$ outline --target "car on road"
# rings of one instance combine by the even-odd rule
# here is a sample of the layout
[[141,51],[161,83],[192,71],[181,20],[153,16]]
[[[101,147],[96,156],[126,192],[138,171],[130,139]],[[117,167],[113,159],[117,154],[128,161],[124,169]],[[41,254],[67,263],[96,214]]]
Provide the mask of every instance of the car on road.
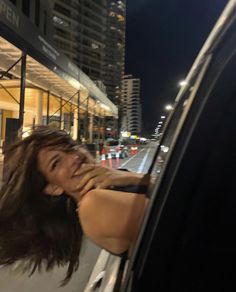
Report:
[[123,158],[127,158],[129,155],[129,150],[127,146],[122,143],[122,141],[115,139],[107,139],[105,142],[104,146],[105,148],[107,158],[108,156],[109,152],[112,158],[118,158],[116,157],[123,159]]
[[104,268],[104,276],[94,291],[106,291],[139,292],[147,291],[174,292],[236,291],[236,238],[235,234],[236,226],[236,89],[236,0],[230,0],[204,45],[186,78],[186,85],[182,87],[176,98],[173,109],[169,116],[155,156],[148,172],[155,182],[148,190],[147,195],[150,200],[134,251],[129,259],[111,256]]

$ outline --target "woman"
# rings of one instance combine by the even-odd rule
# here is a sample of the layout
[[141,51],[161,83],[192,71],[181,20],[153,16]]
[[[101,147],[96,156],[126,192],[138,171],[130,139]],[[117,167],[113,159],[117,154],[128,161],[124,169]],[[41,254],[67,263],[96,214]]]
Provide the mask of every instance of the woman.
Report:
[[147,201],[144,195],[140,195],[111,190],[120,186],[141,185],[147,185],[147,181],[143,179],[143,175],[105,168],[95,164],[93,160],[85,150],[77,146],[68,134],[63,131],[45,126],[41,126],[33,130],[32,134],[23,140],[16,142],[6,153],[7,159],[5,181],[0,192],[0,265],[6,265],[11,264],[19,260],[26,260],[26,268],[30,268],[32,273],[46,263],[47,270],[56,265],[61,265],[69,263],[67,274],[64,283],[68,281],[74,271],[78,268],[81,243],[83,233],[101,247],[115,254],[121,254],[131,249],[137,235],[143,216]]

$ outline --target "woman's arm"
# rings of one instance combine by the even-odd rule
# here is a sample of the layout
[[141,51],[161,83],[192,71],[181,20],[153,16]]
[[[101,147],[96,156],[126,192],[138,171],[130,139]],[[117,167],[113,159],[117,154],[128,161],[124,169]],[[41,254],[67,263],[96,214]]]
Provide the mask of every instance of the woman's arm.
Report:
[[101,247],[115,254],[120,254],[128,250],[135,241],[137,237],[139,229],[143,219],[148,200],[144,195],[132,193],[127,193],[109,190],[96,190],[96,189],[87,193],[81,200],[79,210],[79,216],[84,233],[89,238]]

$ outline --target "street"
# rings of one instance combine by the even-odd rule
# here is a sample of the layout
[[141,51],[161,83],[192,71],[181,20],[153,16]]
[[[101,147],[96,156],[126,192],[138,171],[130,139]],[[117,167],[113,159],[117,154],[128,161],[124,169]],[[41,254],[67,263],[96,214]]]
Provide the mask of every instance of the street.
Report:
[[157,142],[156,142],[151,141],[148,145],[142,145],[138,147],[138,153],[135,155],[129,155],[129,157],[123,159],[119,159],[118,161],[114,158],[109,161],[109,159],[106,159],[105,164],[107,166],[112,165],[112,168],[122,168],[127,169],[131,171],[141,173],[145,173],[147,172],[150,165],[155,152],[157,146]]
[[[50,272],[43,272],[40,274],[37,272],[29,278],[26,274],[22,275],[19,268],[15,268],[0,269],[0,291],[7,292],[13,292],[17,291],[26,292],[42,292],[40,291],[49,292],[54,292],[58,291],[63,292],[83,292],[85,286],[88,281],[93,268],[96,262],[98,256],[101,250],[87,239],[85,239],[82,249],[81,256],[80,266],[77,272],[72,277],[69,283],[64,287],[60,288],[60,281],[65,277],[66,268],[56,268]],[[144,146],[140,146],[137,154],[133,156],[130,156],[117,162],[115,158],[110,161],[106,160],[106,164],[108,165],[112,162],[113,167],[127,168],[128,170],[143,173],[147,172],[149,166],[155,153],[156,146],[156,142],[152,142],[149,144]]]

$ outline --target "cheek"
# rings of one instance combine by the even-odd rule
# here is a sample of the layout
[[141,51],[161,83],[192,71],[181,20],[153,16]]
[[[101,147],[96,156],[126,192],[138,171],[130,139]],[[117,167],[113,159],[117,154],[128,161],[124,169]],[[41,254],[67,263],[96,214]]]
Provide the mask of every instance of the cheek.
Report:
[[59,168],[54,178],[56,183],[59,185],[63,186],[63,185],[67,184],[71,176],[70,177],[70,172],[68,171],[68,167],[67,169],[65,168]]

